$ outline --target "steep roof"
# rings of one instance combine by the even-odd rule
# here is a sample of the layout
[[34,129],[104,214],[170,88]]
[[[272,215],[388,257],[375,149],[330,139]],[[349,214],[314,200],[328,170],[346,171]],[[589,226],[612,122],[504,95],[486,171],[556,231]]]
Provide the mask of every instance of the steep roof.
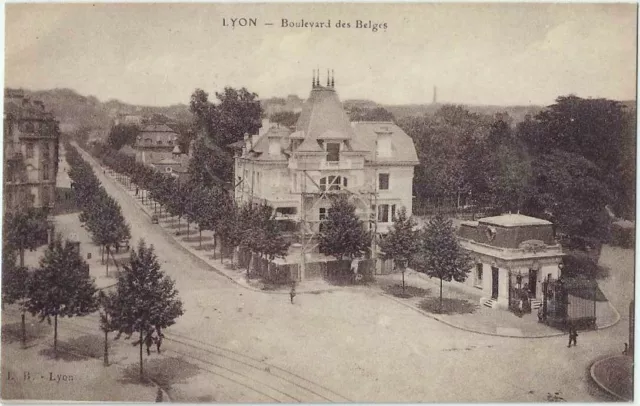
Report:
[[316,139],[309,138],[305,138],[303,142],[300,144],[296,150],[296,152],[323,152],[325,151],[321,148]]
[[[404,162],[418,164],[419,162],[414,143],[412,139],[399,127],[391,122],[356,122],[352,124],[356,135],[355,139],[368,153],[366,158],[368,161],[385,162]],[[386,133],[390,136],[391,146],[391,153],[389,157],[380,157],[376,156],[376,141],[378,137],[378,133]]]
[[336,92],[333,87],[327,87],[317,86],[312,89],[309,97],[303,106],[300,116],[296,125],[296,131],[304,131],[305,138],[322,139],[322,135],[330,135],[334,137],[338,134],[341,138],[346,139],[351,138],[354,134],[348,117],[344,110],[342,105]]
[[489,217],[478,219],[478,222],[487,224],[496,225],[504,227],[536,226],[537,225],[551,225],[552,223],[546,220],[538,218],[523,215],[519,214],[505,214],[499,216]]
[[287,148],[289,141],[288,137],[291,131],[283,127],[271,127],[267,132],[260,136],[253,146],[250,152],[251,159],[265,161],[286,161],[287,158],[281,153],[277,155],[273,155],[269,153],[269,138],[275,138],[280,144],[280,150],[281,152]]

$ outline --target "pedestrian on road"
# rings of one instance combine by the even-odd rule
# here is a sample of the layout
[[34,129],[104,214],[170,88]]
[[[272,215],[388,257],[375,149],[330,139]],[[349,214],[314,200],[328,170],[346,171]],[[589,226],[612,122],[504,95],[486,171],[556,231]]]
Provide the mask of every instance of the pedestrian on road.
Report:
[[[153,330],[150,330],[142,340],[146,347],[147,354],[150,355],[151,353],[150,349],[152,345],[156,342],[156,338],[153,335]],[[134,346],[140,345],[141,340],[138,340],[134,342],[133,341],[132,346],[136,347]]]
[[569,329],[569,342],[568,347],[571,347],[572,343],[573,343],[574,346],[577,346],[577,340],[578,334],[577,330],[574,326],[570,326]]
[[296,296],[295,283],[293,281],[290,293],[291,304],[293,304],[294,298]]
[[161,352],[160,347],[161,349],[161,346],[164,336],[162,333],[160,328],[157,328],[157,334],[156,345],[158,354],[162,353]]

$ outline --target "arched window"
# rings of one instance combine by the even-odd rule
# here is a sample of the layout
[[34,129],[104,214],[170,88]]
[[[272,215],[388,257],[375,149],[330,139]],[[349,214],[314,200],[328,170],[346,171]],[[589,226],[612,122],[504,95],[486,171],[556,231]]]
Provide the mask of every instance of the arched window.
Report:
[[324,177],[320,179],[320,187],[322,191],[331,190],[339,190],[348,186],[347,178],[340,176],[327,176],[329,177]]

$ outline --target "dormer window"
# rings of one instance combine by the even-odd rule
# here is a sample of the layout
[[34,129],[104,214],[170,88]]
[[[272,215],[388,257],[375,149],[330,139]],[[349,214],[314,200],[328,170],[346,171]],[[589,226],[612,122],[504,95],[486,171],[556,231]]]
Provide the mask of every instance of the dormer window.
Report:
[[392,156],[391,138],[390,133],[378,133],[378,138],[376,144],[376,153],[378,157],[388,158]]
[[328,143],[326,144],[327,156],[327,161],[330,162],[338,162],[339,160],[340,144],[338,143]]

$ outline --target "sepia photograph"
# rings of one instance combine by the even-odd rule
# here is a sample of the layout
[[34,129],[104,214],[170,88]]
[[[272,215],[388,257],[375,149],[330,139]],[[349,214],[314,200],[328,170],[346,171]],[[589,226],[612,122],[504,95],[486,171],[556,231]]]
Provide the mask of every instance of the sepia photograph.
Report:
[[59,3],[9,3],[4,5],[3,183],[0,395],[2,402],[349,403],[457,403],[634,402],[634,352],[638,5],[634,3]]

